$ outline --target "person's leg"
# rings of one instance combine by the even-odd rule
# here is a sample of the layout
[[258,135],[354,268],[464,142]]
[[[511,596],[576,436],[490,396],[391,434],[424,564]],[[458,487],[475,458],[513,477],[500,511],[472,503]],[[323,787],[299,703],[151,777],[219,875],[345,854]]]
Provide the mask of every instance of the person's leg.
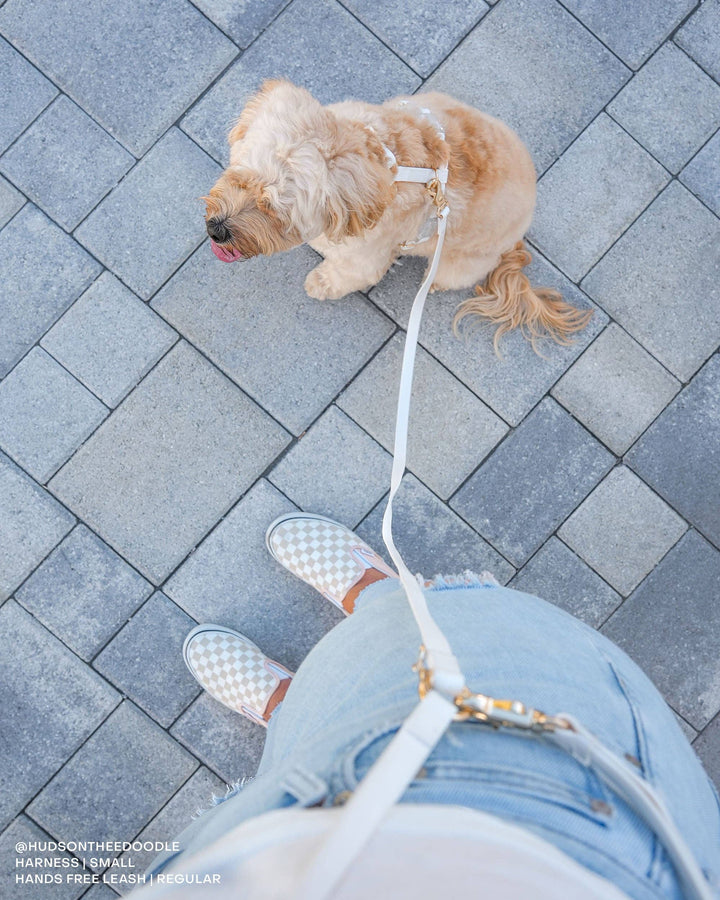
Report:
[[[702,865],[717,870],[720,821],[716,799],[697,760],[659,694],[624,654],[587,626],[548,603],[534,597],[466,577],[434,579],[426,594],[432,612],[451,643],[472,690],[518,699],[551,713],[569,712],[634,766],[639,762],[644,775],[665,795],[669,807]],[[287,805],[329,805],[355,786],[417,701],[417,679],[411,670],[420,637],[397,579],[386,577],[364,587],[353,615],[330,632],[306,657],[278,714],[273,716],[258,779],[187,830],[182,846],[198,849],[244,819]],[[633,897],[677,896],[672,871],[653,837],[626,805],[576,760],[535,738],[471,723],[455,723],[401,801],[457,804],[478,808],[526,825],[596,872],[610,877]],[[338,606],[346,595],[329,596],[330,574],[314,567],[330,560],[336,583],[346,554],[363,544],[348,531],[340,554],[307,546],[301,529],[302,546],[294,545],[287,532],[281,556],[295,553],[294,569]],[[368,567],[355,568],[345,586],[359,586]]]
[[[428,604],[459,658],[471,689],[524,701],[551,713],[570,712],[641,772],[664,795],[687,840],[704,864],[719,870],[717,843],[720,838],[720,817],[712,787],[659,692],[625,654],[599,634],[545,601],[493,585],[491,577],[465,574],[426,581]],[[453,745],[452,729],[436,757],[449,762],[427,767],[430,772],[471,772],[470,777],[447,788],[428,779],[413,788],[416,797],[437,796],[437,802],[462,802],[528,821],[573,856],[598,870],[628,871],[628,889],[639,870],[640,890],[661,888],[672,894],[673,874],[651,834],[639,824],[625,804],[572,759],[536,740],[472,725],[456,728],[466,736]],[[398,581],[389,580],[369,585],[356,600],[353,620],[342,624],[319,645],[303,667],[262,763],[264,771],[299,755],[316,735],[325,734],[332,744],[354,727],[359,735],[372,720],[390,716],[393,704],[412,706],[416,697],[416,681],[409,669],[419,638]],[[361,776],[381,748],[382,742],[363,754],[357,774]],[[335,674],[318,701],[317,683],[331,671]],[[337,674],[351,668],[352,678]]]
[[[432,613],[456,653],[470,689],[505,699],[516,699],[551,714],[570,713],[660,791],[687,842],[705,869],[720,875],[720,811],[707,776],[658,691],[626,655],[599,634],[551,604],[530,595],[466,578],[435,579],[426,596]],[[674,871],[657,840],[623,799],[577,760],[535,735],[471,723],[453,724],[401,801],[469,806],[527,826],[593,871],[608,877],[634,898],[679,897]],[[330,632],[312,651],[299,670],[262,759],[261,777],[271,780],[291,765],[308,766],[328,783],[327,805],[353,791],[417,701],[417,678],[411,669],[421,639],[399,584],[388,581],[370,585],[361,596],[355,613]]]

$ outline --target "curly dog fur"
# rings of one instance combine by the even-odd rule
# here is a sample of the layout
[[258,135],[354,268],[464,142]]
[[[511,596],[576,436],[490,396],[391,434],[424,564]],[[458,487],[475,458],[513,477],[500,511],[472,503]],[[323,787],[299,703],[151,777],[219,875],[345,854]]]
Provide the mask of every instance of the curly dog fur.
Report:
[[[393,99],[379,106],[352,100],[324,107],[305,90],[285,81],[268,81],[248,103],[229,135],[230,163],[206,198],[208,234],[229,259],[272,254],[308,242],[325,260],[307,275],[305,291],[317,300],[334,299],[376,285],[401,253],[432,258],[436,237],[403,250],[401,244],[414,239],[433,210],[423,185],[394,182],[383,147],[391,149],[400,165],[435,168],[449,162],[447,197],[451,210],[445,242],[433,290],[451,290],[475,287],[475,294],[459,306],[455,325],[468,315],[479,315],[497,324],[495,341],[509,329],[520,328],[531,341],[544,334],[563,342],[586,324],[592,312],[571,307],[555,290],[532,287],[522,269],[531,259],[522,241],[534,213],[536,176],[530,155],[518,136],[502,122],[439,92]],[[447,138],[443,142],[430,122],[417,114],[417,106],[426,107],[443,125]]]

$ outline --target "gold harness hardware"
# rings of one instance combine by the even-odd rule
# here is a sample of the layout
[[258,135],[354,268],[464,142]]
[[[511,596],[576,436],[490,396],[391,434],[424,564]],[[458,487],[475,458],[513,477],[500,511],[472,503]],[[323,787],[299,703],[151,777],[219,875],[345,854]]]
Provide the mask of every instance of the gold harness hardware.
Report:
[[[489,724],[496,728],[502,727],[529,730],[538,732],[562,729],[572,730],[572,725],[564,718],[549,715],[541,711],[526,706],[518,700],[498,699],[479,693],[473,693],[466,686],[453,700],[458,709],[453,721],[465,721],[472,720]],[[412,669],[419,675],[418,692],[421,699],[432,689],[432,672],[425,664],[425,647],[421,645],[418,660]]]
[[437,215],[440,216],[447,207],[448,205],[442,186],[438,178],[436,177],[428,182],[425,187],[428,194],[432,202],[435,206],[437,210]]

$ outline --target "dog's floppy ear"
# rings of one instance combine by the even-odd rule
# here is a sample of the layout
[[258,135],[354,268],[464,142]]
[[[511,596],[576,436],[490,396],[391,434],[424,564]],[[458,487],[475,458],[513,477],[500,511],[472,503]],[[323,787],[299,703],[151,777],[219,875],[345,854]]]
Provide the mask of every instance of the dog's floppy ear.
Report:
[[338,122],[333,149],[327,160],[328,178],[327,219],[325,233],[330,240],[339,240],[345,237],[358,235],[374,226],[383,214],[394,194],[393,185],[382,145],[372,131],[360,123],[350,122]]
[[247,102],[239,118],[229,133],[228,138],[228,142],[230,146],[239,141],[243,140],[260,107],[267,99],[270,94],[279,87],[288,85],[292,86],[290,82],[285,81],[281,79],[269,79],[264,81],[260,89]]

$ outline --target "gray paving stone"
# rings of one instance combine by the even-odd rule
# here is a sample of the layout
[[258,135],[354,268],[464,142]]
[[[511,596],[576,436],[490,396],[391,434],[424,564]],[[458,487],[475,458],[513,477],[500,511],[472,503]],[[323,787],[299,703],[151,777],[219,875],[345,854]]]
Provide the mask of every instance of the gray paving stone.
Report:
[[538,186],[537,209],[529,234],[533,243],[574,281],[579,282],[582,277],[668,182],[669,177],[662,167],[607,115],[601,113],[542,178]]
[[85,660],[90,660],[152,592],[151,585],[81,523],[65,539],[18,590],[16,599],[51,631]]
[[371,437],[335,406],[331,406],[270,473],[269,480],[301,509],[326,515],[352,527],[374,506],[386,490],[390,480],[391,458]]
[[36,208],[28,203],[0,233],[0,321],[4,322],[0,335],[0,377],[4,376],[69,305],[97,276],[102,269],[82,248]]
[[[69,878],[82,878],[82,869],[71,868],[73,857],[68,852],[52,851],[34,851],[18,852],[15,845],[21,842],[28,844],[32,842],[50,842],[52,838],[25,816],[21,814],[0,836],[0,894],[4,900],[47,900],[49,891],[52,895],[52,900],[75,900],[87,890],[87,884],[70,882]],[[41,869],[20,867],[22,861],[37,859],[56,860],[56,868]],[[32,879],[49,872],[61,875],[61,882],[53,884],[51,888],[46,884],[34,884]],[[26,882],[18,882],[17,877],[30,879]],[[78,866],[80,861],[74,860]]]
[[283,7],[288,4],[289,0],[244,0],[239,4],[234,0],[191,0],[201,10],[241,48],[246,48],[267,26]]
[[200,623],[215,623],[235,628],[255,642],[269,655],[294,670],[322,636],[343,618],[343,614],[312,589],[275,562],[265,547],[264,537],[267,527],[278,516],[296,508],[265,480],[260,480],[164,585],[164,591]]
[[[57,93],[57,89],[33,66],[25,59],[8,43],[0,37],[0,108],[4,111],[0,123],[0,152],[13,142],[52,99]],[[0,30],[2,27],[2,19],[0,15]]]
[[319,262],[318,256],[306,246],[268,259],[260,258],[244,263],[242,268],[218,263],[208,246],[202,246],[150,304],[295,435],[302,433],[390,335],[393,326],[358,293],[338,301],[320,302],[305,295],[303,284],[307,271]]
[[661,4],[650,0],[635,0],[631,3],[621,0],[604,0],[599,4],[593,0],[562,0],[563,4],[572,12],[628,65],[635,69],[639,68],[647,57],[658,47],[692,8],[696,0],[664,0]]
[[584,279],[582,287],[634,337],[681,380],[687,381],[720,343],[720,221],[677,182],[672,182]]
[[630,75],[626,67],[554,0],[505,0],[489,13],[424,86],[429,89],[445,91],[503,120],[517,131],[527,144],[540,171],[544,171],[597,114]]
[[[457,574],[469,569],[479,574],[484,570],[490,571],[501,584],[507,583],[515,571],[509,563],[411,474],[406,473],[393,505],[393,532],[396,544],[412,572],[422,572],[427,578],[437,574]],[[386,504],[386,498],[372,511],[355,530],[366,542],[389,561],[382,535],[382,521]]]
[[49,331],[41,341],[42,346],[109,406],[115,407],[177,340],[176,332],[108,272],[104,272]]
[[[420,347],[416,355],[408,444],[408,469],[445,500],[492,450],[508,431],[507,426],[459,381]],[[343,393],[338,400],[338,405],[388,450],[392,452],[398,386],[401,368],[404,338],[397,334],[381,351]]]
[[717,716],[705,729],[693,746],[701,760],[705,769],[715,785],[716,789],[720,791],[720,716]]
[[608,112],[666,167],[676,174],[720,124],[720,88],[674,44],[668,42],[644,65],[642,69],[623,89],[608,107]]
[[635,475],[625,467],[617,467],[607,476],[560,528],[558,535],[607,581],[623,595],[629,594],[656,565],[687,529],[686,523]]
[[[480,320],[463,329],[460,339],[453,334],[452,323],[458,304],[472,294],[471,290],[433,293],[427,302],[419,341],[458,378],[510,424],[517,425],[609,321],[604,312],[596,309],[588,326],[577,335],[573,344],[564,347],[548,340],[539,345],[542,356],[537,355],[518,330],[503,336],[500,347],[501,357],[496,356],[493,344],[494,327]],[[424,263],[419,259],[406,258],[393,267],[385,278],[371,293],[372,299],[400,325],[406,328],[410,307],[423,277]],[[536,252],[528,271],[532,284],[551,286],[561,291],[566,300],[576,306],[586,308],[593,305],[571,282]]]
[[712,138],[688,164],[683,170],[679,177],[682,182],[720,217],[720,129]]
[[386,47],[334,0],[294,0],[208,93],[193,108],[182,121],[182,128],[219,161],[225,163],[228,157],[227,134],[248,98],[268,78],[284,77],[308,89],[324,104],[354,97],[376,103],[382,102],[391,96],[414,92],[421,80]]
[[0,556],[0,603],[6,600],[18,586],[71,529],[75,522],[74,517],[10,461],[4,454],[0,453],[0,547],[4,548]]
[[36,347],[20,362],[0,384],[0,446],[42,484],[46,482],[103,420],[108,412],[105,406],[44,351]]
[[379,4],[369,0],[344,0],[344,4],[369,28],[390,47],[421,76],[427,77],[454,48],[474,25],[487,13],[489,6],[482,0],[451,0],[443,4],[441,15],[432,4],[417,3],[412,0],[401,0],[392,4]]
[[628,455],[627,462],[651,487],[718,546],[720,546],[720,504],[716,501],[720,493],[720,458],[717,453],[720,442],[720,356],[715,355],[688,386],[662,414]]
[[523,565],[599,481],[612,465],[613,456],[551,399],[547,397],[504,442],[454,496],[451,506],[514,565]]
[[537,596],[558,606],[593,627],[598,628],[622,602],[622,597],[604,581],[561,541],[554,536],[549,539],[512,580],[509,586],[517,590]]
[[65,96],[61,94],[0,159],[0,169],[39,206],[67,230],[72,230],[96,204],[119,180],[135,161],[129,153]]
[[716,0],[704,0],[692,17],[684,24],[675,37],[675,41],[693,57],[716,81],[720,81],[720,43],[717,38],[720,31],[720,2]]
[[552,395],[570,411],[617,455],[621,456],[670,401],[680,388],[679,383],[654,359],[616,324],[612,322],[562,378],[552,391]]
[[192,348],[184,342],[178,343],[52,481],[51,488],[109,543],[154,582],[162,581],[276,456],[289,440],[285,432]]
[[[173,842],[199,812],[211,808],[213,797],[223,797],[226,792],[226,785],[205,767],[200,767],[137,837],[136,841],[145,842]],[[132,866],[136,873],[145,872],[157,854],[152,850],[131,851],[121,854],[121,860]],[[121,896],[132,891],[132,885],[117,885]]]
[[8,0],[0,11],[0,29],[13,43],[46,72],[81,106],[136,155],[143,154],[237,53],[237,48],[191,5],[181,0],[165,0],[149,5],[140,0],[128,0],[120,4],[107,0],[90,0],[80,5],[68,0],[39,0],[30,7],[21,0]]
[[256,775],[266,737],[265,729],[214,700],[204,692],[181,717],[172,729],[170,733],[187,747],[222,779],[229,784]]
[[179,130],[171,129],[76,231],[77,238],[143,298],[148,299],[205,237],[201,195],[209,190],[220,172],[216,164]]
[[0,228],[5,225],[8,220],[22,207],[25,201],[24,197],[4,179],[0,177]]
[[[0,608],[0,630],[4,639],[0,667],[0,682],[3,687],[3,726],[0,730],[0,748],[3,764],[0,774],[0,829],[8,823],[77,749],[112,710],[118,699],[116,692],[12,600]],[[92,799],[95,789],[87,794]]]
[[95,659],[93,666],[120,690],[164,727],[168,727],[200,692],[199,686],[186,667],[182,655],[182,645],[187,634],[196,623],[163,594],[157,591],[141,608]]
[[167,734],[129,702],[125,701],[118,707],[31,803],[27,810],[35,820],[58,840],[128,841],[132,839],[190,776],[197,767],[197,762]]
[[604,626],[603,632],[625,650],[645,671],[658,687],[670,704],[696,729],[701,730],[720,709],[720,606],[717,602],[717,586],[720,581],[720,553],[692,529],[677,544]]

